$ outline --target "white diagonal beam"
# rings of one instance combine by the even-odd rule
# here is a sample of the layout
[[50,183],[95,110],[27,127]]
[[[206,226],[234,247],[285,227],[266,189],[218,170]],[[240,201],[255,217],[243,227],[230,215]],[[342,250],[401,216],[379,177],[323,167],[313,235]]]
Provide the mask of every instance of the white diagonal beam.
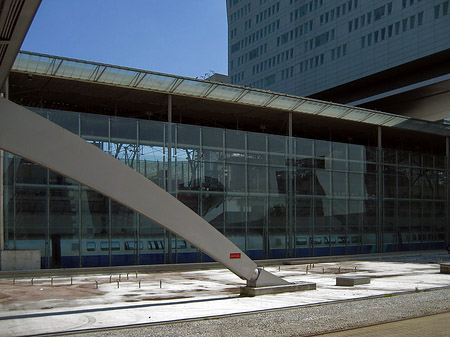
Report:
[[273,285],[286,284],[287,282],[271,274],[264,271],[257,272],[257,265],[234,244],[201,217],[175,198],[142,175],[78,136],[43,118],[27,109],[5,99],[0,99],[0,148],[37,163],[74,180],[118,202],[152,220],[189,242],[211,257],[225,266],[240,277],[257,285]]

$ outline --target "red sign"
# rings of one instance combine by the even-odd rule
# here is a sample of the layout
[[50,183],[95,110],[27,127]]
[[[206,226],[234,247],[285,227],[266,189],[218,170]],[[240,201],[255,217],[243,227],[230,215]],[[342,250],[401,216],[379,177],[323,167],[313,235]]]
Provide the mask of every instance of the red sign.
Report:
[[241,257],[241,253],[230,253],[230,259],[240,259]]

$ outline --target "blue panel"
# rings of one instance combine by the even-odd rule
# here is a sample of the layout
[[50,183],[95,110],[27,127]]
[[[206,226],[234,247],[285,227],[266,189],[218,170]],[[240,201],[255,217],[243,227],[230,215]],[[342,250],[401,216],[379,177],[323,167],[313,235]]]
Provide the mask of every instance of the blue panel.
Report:
[[[178,253],[178,256],[177,263],[193,263],[198,262],[197,257],[198,259],[198,253],[196,252],[188,252],[184,253]],[[203,256],[210,259],[209,256],[205,255]]]
[[252,259],[264,259],[264,254],[263,250],[249,250],[248,252],[247,250],[247,255]]
[[61,268],[75,268],[79,267],[79,256],[62,256],[61,259]]

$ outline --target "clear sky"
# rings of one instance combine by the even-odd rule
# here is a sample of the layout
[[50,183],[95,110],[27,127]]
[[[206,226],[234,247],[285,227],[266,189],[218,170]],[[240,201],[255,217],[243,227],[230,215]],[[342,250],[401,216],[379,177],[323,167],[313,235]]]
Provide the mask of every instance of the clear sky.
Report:
[[201,77],[212,70],[219,73],[227,74],[227,24],[225,0],[43,0],[22,46],[22,50],[67,57],[191,77]]

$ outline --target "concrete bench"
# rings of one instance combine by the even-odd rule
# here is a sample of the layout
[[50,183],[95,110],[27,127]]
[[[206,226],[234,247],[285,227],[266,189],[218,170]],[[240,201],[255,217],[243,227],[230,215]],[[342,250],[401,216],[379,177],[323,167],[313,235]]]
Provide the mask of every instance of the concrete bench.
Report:
[[440,273],[449,274],[450,274],[450,263],[441,263],[440,266]]
[[370,277],[356,276],[343,276],[341,277],[336,277],[336,286],[352,286],[364,284],[369,284],[370,282]]
[[252,287],[246,286],[240,288],[240,295],[243,296],[253,297],[254,296],[270,294],[275,294],[289,292],[303,291],[312,290],[316,290],[316,284],[308,282],[301,282],[297,283],[294,283],[286,285],[275,286],[259,287]]

